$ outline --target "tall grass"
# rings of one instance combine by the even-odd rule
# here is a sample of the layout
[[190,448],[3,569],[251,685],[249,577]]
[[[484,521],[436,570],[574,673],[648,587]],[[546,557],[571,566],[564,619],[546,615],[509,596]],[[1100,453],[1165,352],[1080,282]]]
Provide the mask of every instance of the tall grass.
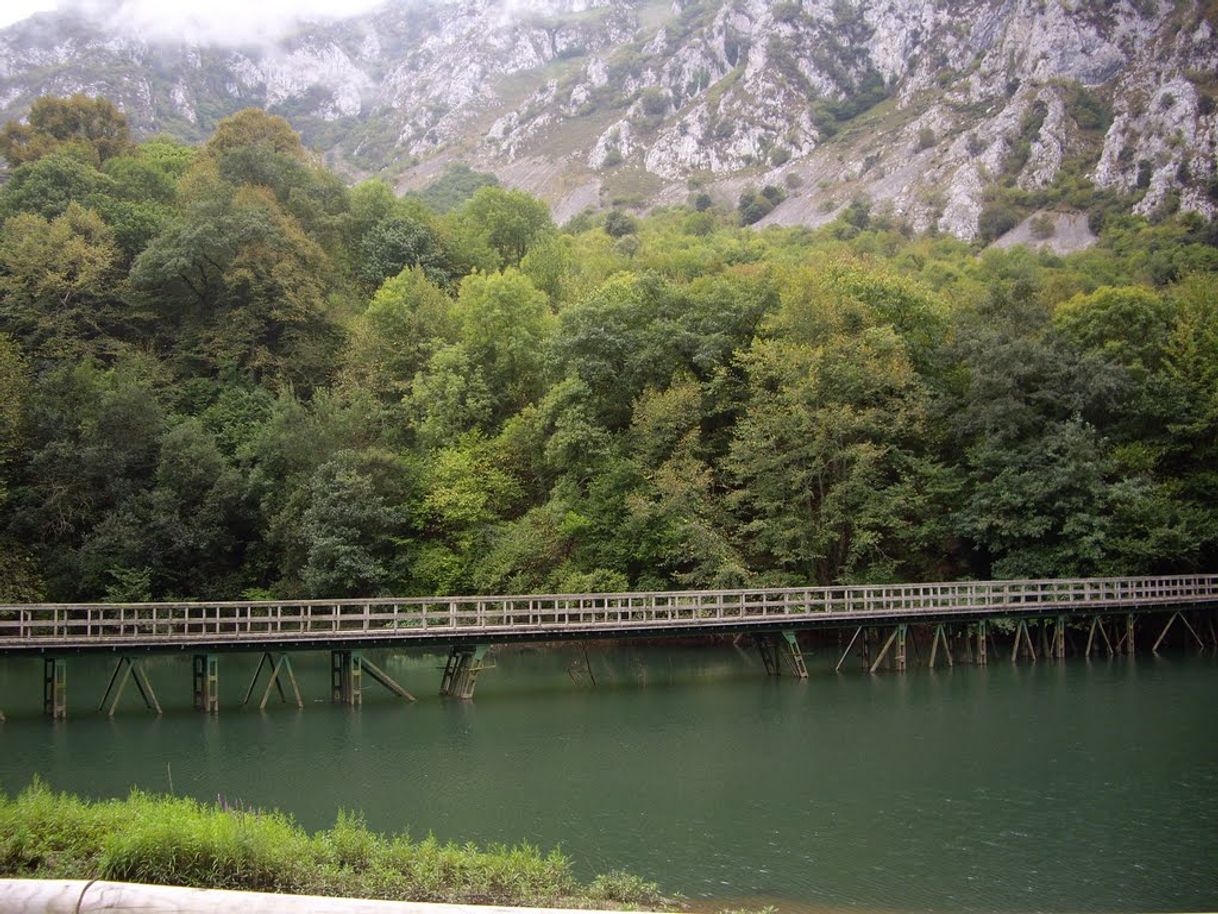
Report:
[[157,796],[134,790],[126,800],[92,801],[53,791],[37,780],[13,800],[0,793],[0,877],[104,879],[160,884],[419,901],[574,907],[653,907],[663,902],[656,884],[615,872],[583,884],[573,877],[571,861],[556,850],[546,854],[529,845],[479,847],[441,843],[433,837],[414,842],[405,834],[386,836],[369,830],[360,816],[340,812],[333,828],[309,834],[284,813],[231,809],[186,798]]

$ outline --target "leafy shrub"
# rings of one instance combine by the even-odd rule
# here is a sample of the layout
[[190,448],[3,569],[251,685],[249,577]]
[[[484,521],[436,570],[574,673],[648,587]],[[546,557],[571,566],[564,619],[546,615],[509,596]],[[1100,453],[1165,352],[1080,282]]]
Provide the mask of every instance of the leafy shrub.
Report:
[[640,97],[640,103],[643,113],[650,117],[658,117],[663,115],[667,112],[670,103],[668,94],[665,90],[652,87],[644,90]]
[[1018,213],[1008,204],[1002,201],[996,201],[986,205],[979,216],[978,225],[978,231],[983,241],[992,242],[1014,228],[1020,221]]
[[1042,214],[1032,219],[1029,226],[1030,232],[1033,238],[1040,240],[1046,240],[1054,236],[1056,229],[1055,222],[1048,215]]
[[605,232],[612,237],[619,238],[636,232],[638,228],[637,220],[619,209],[613,209],[606,214],[604,226]]

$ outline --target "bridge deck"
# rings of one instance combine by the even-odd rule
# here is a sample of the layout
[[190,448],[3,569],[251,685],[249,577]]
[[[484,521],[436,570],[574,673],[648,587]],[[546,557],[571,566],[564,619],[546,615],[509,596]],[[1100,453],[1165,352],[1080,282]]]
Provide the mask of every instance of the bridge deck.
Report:
[[624,637],[793,629],[836,625],[926,622],[1008,616],[1081,615],[1218,604],[1218,574],[1124,578],[1064,579],[642,593],[392,598],[346,600],[254,601],[123,604],[61,604],[0,606],[0,653],[64,651],[309,648],[398,644],[431,645]]

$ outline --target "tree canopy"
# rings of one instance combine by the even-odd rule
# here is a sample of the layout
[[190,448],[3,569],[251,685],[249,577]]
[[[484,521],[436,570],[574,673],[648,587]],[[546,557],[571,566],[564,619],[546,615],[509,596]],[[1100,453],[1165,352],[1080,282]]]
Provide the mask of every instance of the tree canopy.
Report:
[[317,596],[678,587],[1189,571],[1214,568],[1218,554],[1218,264],[1213,227],[1191,216],[1139,217],[1110,208],[1098,244],[1068,258],[922,235],[861,201],[823,229],[741,227],[738,214],[708,201],[644,212],[585,213],[560,230],[543,202],[466,169],[452,169],[434,192],[402,198],[376,179],[348,187],[314,158],[287,121],[252,108],[224,120],[198,150],[160,138],[132,143],[123,116],[103,99],[39,99],[26,122],[0,131],[9,179],[0,188],[0,600]]

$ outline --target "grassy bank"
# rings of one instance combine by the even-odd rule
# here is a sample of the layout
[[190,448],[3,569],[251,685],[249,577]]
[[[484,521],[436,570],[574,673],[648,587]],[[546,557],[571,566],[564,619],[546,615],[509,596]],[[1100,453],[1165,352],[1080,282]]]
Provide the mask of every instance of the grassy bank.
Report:
[[309,834],[284,813],[228,808],[184,798],[157,796],[135,791],[125,800],[92,801],[56,793],[37,781],[14,799],[0,794],[0,877],[92,879],[415,901],[580,907],[654,907],[663,903],[657,885],[620,872],[603,875],[586,884],[574,878],[571,861],[556,850],[546,854],[528,845],[479,847],[441,843],[431,837],[416,842],[404,834],[385,836],[369,830],[360,817],[341,812],[333,828]]

